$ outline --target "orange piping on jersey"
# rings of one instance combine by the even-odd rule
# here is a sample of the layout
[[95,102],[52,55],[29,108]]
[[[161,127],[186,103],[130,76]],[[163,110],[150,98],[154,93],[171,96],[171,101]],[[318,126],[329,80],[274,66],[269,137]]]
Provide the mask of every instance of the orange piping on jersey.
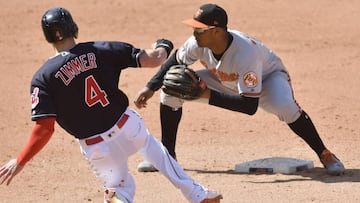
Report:
[[284,70],[280,71],[284,73],[287,75],[288,79],[289,86],[291,87],[292,97],[295,103],[299,108],[299,113],[301,114],[303,110],[302,109],[300,105],[298,103],[295,98],[293,89],[290,76],[288,72]]
[[261,93],[241,93],[240,95],[244,96],[255,97],[260,97]]

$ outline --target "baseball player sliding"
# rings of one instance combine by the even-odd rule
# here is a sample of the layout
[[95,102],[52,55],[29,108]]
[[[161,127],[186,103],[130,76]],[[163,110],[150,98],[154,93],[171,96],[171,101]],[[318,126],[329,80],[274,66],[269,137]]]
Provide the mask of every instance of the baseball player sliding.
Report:
[[119,78],[121,71],[129,67],[157,67],[167,58],[174,47],[169,40],[163,39],[157,40],[153,49],[139,49],[125,42],[103,41],[76,43],[78,28],[70,13],[65,8],[54,8],[47,11],[42,18],[42,28],[47,41],[51,43],[56,51],[56,55],[52,57],[35,73],[31,82],[32,118],[35,123],[31,132],[29,141],[16,159],[12,159],[0,169],[0,183],[10,183],[15,175],[19,173],[28,161],[45,146],[54,132],[55,121],[70,134],[78,139],[82,153],[89,162],[98,179],[103,182],[105,188],[104,199],[105,203],[133,202],[135,190],[134,180],[128,169],[128,157],[139,151],[162,173],[166,176],[173,185],[180,189],[182,193],[190,202],[200,203],[220,202],[221,194],[212,192],[188,176],[182,168],[168,153],[165,147],[149,133],[143,121],[136,111],[130,108],[128,99],[124,92],[118,89]]
[[[295,100],[291,83],[289,73],[278,56],[259,41],[243,33],[227,28],[228,17],[226,11],[218,5],[212,4],[203,4],[196,12],[193,18],[182,22],[193,28],[193,35],[176,51],[168,59],[135,98],[134,102],[138,108],[145,107],[147,101],[163,84],[164,77],[169,68],[178,64],[190,65],[199,60],[206,68],[195,73],[204,81],[208,87],[201,96],[203,101],[214,106],[251,115],[255,114],[259,106],[268,112],[275,115],[289,126],[292,131],[303,139],[316,153],[329,174],[334,175],[340,175],[344,173],[344,166],[337,157],[326,148],[309,116]],[[172,156],[176,159],[175,144],[178,126],[182,115],[182,105],[185,100],[161,92],[160,97],[160,111],[162,135],[162,141]],[[138,171],[156,171],[157,167],[145,161],[139,164]]]

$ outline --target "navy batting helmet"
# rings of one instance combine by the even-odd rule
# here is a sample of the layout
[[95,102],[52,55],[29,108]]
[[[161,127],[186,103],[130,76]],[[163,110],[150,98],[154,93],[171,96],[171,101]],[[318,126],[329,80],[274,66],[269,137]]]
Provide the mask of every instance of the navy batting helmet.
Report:
[[47,41],[51,43],[63,40],[65,38],[72,37],[77,38],[78,32],[78,27],[75,22],[74,22],[70,13],[70,12],[63,8],[57,7],[58,8],[53,8],[46,11],[42,18],[42,26],[43,32]]

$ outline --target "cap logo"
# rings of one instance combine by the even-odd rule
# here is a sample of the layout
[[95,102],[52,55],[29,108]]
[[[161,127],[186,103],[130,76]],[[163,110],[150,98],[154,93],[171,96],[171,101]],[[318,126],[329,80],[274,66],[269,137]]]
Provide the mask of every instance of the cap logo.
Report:
[[198,18],[203,12],[203,11],[204,10],[200,9],[195,13],[194,18]]

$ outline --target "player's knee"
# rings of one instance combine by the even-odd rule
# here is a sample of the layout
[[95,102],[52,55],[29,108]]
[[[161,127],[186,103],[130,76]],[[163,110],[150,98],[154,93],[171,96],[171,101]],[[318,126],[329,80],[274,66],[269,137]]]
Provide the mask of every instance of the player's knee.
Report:
[[291,102],[281,101],[283,102],[278,102],[274,105],[272,107],[272,112],[277,115],[280,120],[286,122],[286,123],[290,123],[296,120],[299,116],[300,108],[296,103],[292,102]]

